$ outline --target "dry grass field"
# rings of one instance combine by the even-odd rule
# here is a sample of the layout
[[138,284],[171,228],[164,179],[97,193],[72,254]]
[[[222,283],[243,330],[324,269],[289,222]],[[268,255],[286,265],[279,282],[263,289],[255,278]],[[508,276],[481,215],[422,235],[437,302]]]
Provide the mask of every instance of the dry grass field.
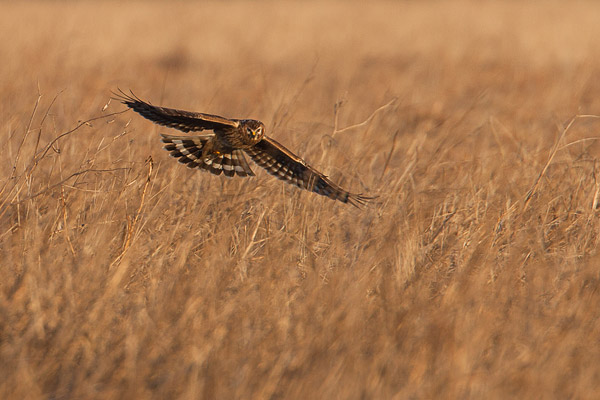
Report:
[[[0,146],[0,399],[87,399],[100,398],[265,399],[600,398],[600,118],[600,5],[596,2],[255,2],[47,2],[0,2]],[[157,105],[265,121],[269,133],[346,188],[378,197],[361,210],[287,185],[253,165],[257,177],[231,179],[185,168],[163,151],[158,134],[176,132],[154,125],[109,97],[119,86]]]

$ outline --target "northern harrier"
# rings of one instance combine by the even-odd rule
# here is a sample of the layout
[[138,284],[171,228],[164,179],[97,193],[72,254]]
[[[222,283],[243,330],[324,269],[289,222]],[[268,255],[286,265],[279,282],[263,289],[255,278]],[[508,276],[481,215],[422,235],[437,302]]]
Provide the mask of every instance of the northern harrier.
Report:
[[185,164],[190,168],[200,168],[205,169],[216,175],[223,173],[228,177],[238,176],[243,177],[254,175],[243,153],[248,154],[254,162],[276,177],[299,187],[336,200],[356,206],[363,205],[372,198],[348,192],[329,180],[326,176],[316,170],[275,140],[266,136],[264,123],[249,119],[230,119],[214,115],[179,110],[155,106],[141,100],[133,94],[129,95],[121,91],[115,98],[154,123],[185,132],[210,130],[214,132],[191,136],[177,136],[161,134],[165,149],[180,162]]

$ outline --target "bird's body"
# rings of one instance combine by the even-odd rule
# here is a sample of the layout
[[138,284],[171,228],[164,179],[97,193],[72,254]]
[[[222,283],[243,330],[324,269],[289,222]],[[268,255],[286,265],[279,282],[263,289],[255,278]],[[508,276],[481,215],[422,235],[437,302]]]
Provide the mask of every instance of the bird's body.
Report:
[[332,182],[324,175],[311,167],[281,144],[265,135],[265,127],[262,122],[250,119],[230,119],[210,114],[198,113],[155,106],[141,100],[134,95],[121,92],[115,96],[120,101],[144,117],[158,124],[186,132],[213,131],[187,136],[178,136],[161,134],[164,147],[174,157],[189,167],[205,169],[216,175],[223,174],[229,177],[238,176],[255,176],[246,159],[245,153],[257,164],[278,178],[304,189],[356,206],[363,205],[372,198],[348,192]]
[[231,120],[239,124],[236,128],[219,130],[215,131],[217,140],[224,146],[227,146],[236,149],[247,149],[252,147],[262,140],[264,131],[265,129],[263,123],[259,121],[249,119],[245,120]]

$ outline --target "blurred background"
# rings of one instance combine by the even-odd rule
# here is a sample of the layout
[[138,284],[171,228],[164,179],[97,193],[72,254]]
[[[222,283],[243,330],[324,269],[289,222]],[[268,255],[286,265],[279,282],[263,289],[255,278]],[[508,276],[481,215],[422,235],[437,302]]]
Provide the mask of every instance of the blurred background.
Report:
[[[3,147],[0,222],[0,398],[597,398],[600,394],[598,207],[600,184],[597,180],[600,95],[600,5],[595,2],[429,1],[320,2],[280,1],[151,1],[36,1],[0,3],[0,143]],[[170,131],[152,124],[109,98],[118,87],[156,105],[266,122],[267,133],[348,189],[378,198],[361,210],[288,186],[254,167],[257,178],[229,179],[183,168],[162,151],[158,133]]]

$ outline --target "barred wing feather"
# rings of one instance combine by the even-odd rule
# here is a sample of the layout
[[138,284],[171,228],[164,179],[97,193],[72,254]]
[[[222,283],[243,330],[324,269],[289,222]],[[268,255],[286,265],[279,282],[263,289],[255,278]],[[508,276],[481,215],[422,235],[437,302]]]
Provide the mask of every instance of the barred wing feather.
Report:
[[326,176],[305,163],[304,161],[275,140],[266,137],[254,146],[245,150],[255,163],[267,170],[270,174],[288,183],[293,184],[299,187],[336,200],[356,206],[363,205],[372,198],[356,194],[350,193],[329,180]]
[[239,127],[239,122],[236,120],[229,119],[215,115],[186,111],[181,110],[155,106],[138,98],[133,93],[129,94],[121,91],[118,93],[113,93],[115,99],[126,105],[147,119],[155,123],[171,128],[177,129],[184,132],[210,130],[219,130],[235,128]]

